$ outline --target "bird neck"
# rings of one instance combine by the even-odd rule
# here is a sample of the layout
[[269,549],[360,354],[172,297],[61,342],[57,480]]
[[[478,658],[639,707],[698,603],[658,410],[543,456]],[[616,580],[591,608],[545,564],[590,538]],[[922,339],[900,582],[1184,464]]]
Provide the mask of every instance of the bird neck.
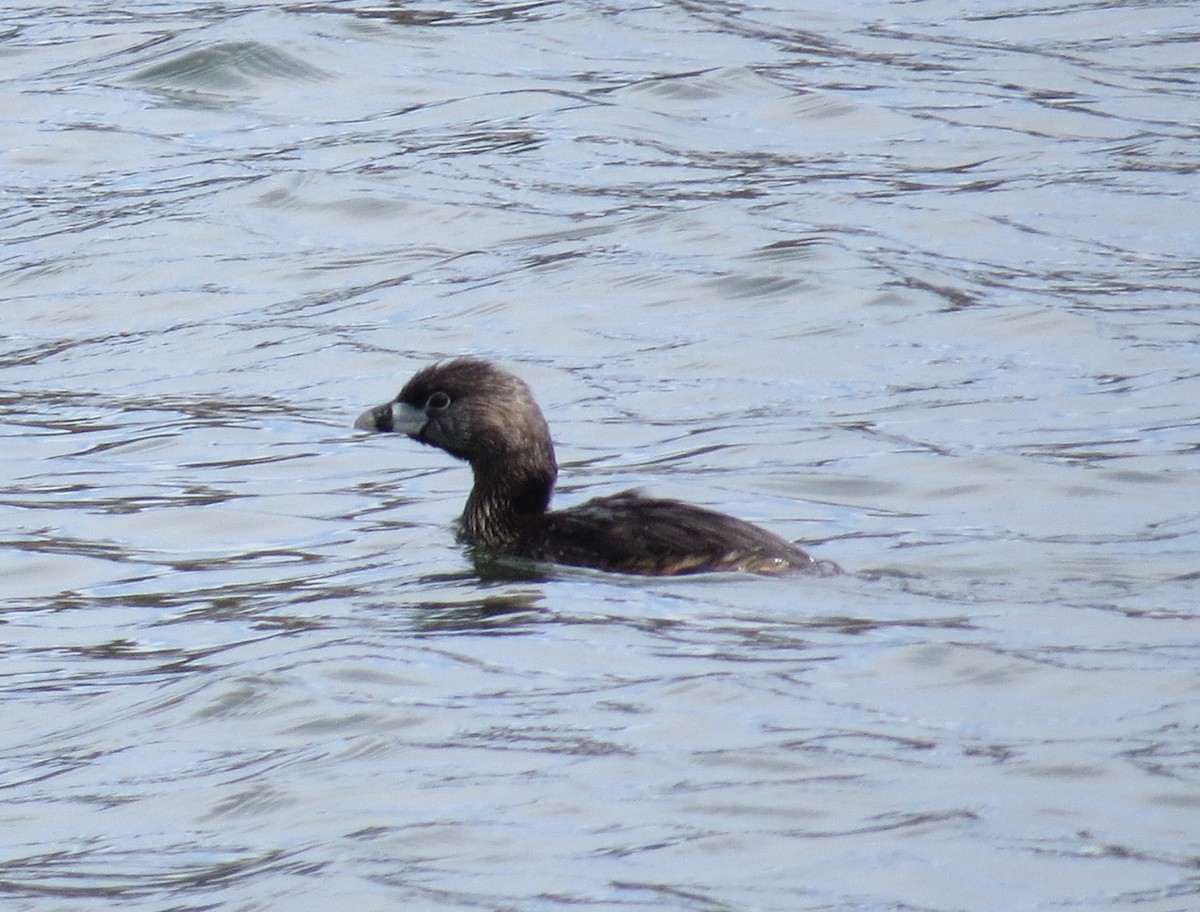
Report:
[[547,512],[556,475],[555,466],[528,466],[521,468],[510,464],[496,464],[473,465],[475,479],[461,519],[460,539],[471,544],[501,550],[519,541],[526,530]]

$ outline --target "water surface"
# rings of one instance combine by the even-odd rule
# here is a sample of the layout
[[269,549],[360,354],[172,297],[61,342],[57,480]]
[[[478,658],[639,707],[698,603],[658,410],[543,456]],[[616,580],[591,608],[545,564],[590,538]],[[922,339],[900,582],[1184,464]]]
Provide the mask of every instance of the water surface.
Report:
[[[0,395],[0,785],[4,796],[0,889],[11,909],[573,909],[800,910],[1191,909],[1198,900],[1200,438],[1197,29],[1192,4],[853,3],[834,9],[779,3],[165,3],[19,5],[6,11],[0,103],[4,314]],[[560,448],[560,503],[632,486],[713,506],[766,525],[853,571],[837,578],[647,580],[568,570],[516,579],[474,562],[452,539],[470,473],[434,449],[351,431],[352,420],[428,361],[465,352],[504,361],[535,386]]]

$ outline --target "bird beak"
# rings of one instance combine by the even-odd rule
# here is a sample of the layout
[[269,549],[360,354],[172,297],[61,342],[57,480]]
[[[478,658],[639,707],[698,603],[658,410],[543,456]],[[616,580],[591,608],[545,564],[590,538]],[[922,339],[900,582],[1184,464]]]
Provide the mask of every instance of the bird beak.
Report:
[[392,403],[386,403],[363,412],[353,424],[356,429],[375,432],[389,432],[393,430],[394,424],[392,416]]
[[410,436],[417,436],[426,425],[426,415],[422,410],[402,402],[389,402],[366,411],[357,418],[354,424],[355,429],[377,432],[391,432],[404,433]]

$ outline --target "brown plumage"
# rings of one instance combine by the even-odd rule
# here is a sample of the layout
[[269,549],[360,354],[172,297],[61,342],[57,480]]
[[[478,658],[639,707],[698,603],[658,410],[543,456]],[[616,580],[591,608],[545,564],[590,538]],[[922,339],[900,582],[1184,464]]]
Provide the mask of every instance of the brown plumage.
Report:
[[577,506],[552,512],[548,508],[558,469],[548,426],[528,386],[516,376],[477,358],[461,358],[425,367],[408,382],[394,400],[363,413],[354,424],[357,429],[402,433],[471,463],[475,480],[460,521],[459,540],[492,553],[628,573],[660,575],[733,570],[775,574],[795,570],[836,572],[836,565],[814,559],[795,545],[763,529],[730,516],[674,500],[648,498],[633,491],[595,498]]

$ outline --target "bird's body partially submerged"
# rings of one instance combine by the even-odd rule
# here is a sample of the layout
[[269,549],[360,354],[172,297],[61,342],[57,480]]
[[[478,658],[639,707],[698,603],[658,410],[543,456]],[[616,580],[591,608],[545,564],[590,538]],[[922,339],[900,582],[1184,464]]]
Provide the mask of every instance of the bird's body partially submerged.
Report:
[[771,574],[793,570],[836,572],[836,565],[814,559],[797,546],[765,530],[730,516],[678,501],[649,498],[632,491],[596,498],[565,510],[548,510],[558,470],[549,430],[528,386],[515,376],[479,359],[461,358],[428,366],[416,374],[393,401],[365,412],[354,424],[358,429],[401,432],[471,463],[475,479],[460,522],[459,539],[491,553],[627,573],[663,575],[732,570]]

